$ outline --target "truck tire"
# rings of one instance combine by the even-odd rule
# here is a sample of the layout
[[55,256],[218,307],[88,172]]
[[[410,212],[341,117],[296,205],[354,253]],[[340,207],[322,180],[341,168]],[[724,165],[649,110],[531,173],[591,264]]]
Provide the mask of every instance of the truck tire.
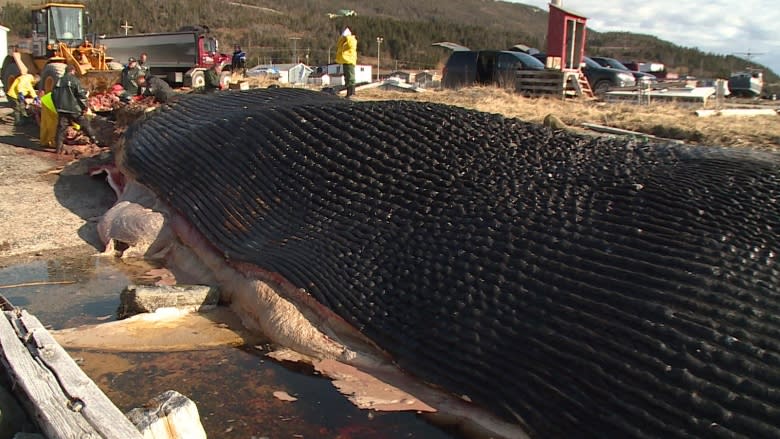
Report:
[[194,89],[201,88],[205,86],[205,74],[203,70],[196,70],[189,76],[185,77],[184,85]]
[[595,85],[593,89],[593,93],[597,96],[600,96],[606,93],[611,88],[611,84],[610,81],[606,80],[599,80]]
[[222,71],[219,77],[219,81],[222,86],[222,89],[228,89],[232,76],[232,72],[230,71]]
[[59,79],[64,75],[67,65],[64,63],[50,63],[45,66],[40,75],[40,80],[37,88],[45,93],[51,92]]
[[3,87],[3,91],[7,93],[13,82],[20,74],[20,70],[12,56],[9,55],[4,59],[2,67],[0,71],[0,80],[2,80]]

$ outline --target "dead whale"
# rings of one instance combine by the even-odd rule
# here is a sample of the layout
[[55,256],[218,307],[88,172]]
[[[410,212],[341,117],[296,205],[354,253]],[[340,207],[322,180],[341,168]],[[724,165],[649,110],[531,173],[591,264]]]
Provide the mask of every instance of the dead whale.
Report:
[[100,231],[108,246],[129,246],[147,257],[162,258],[179,276],[218,284],[245,324],[308,356],[359,365],[392,362],[427,385],[456,395],[537,437],[778,437],[780,430],[780,342],[778,248],[780,161],[777,155],[750,150],[637,143],[633,141],[586,138],[503,117],[444,105],[409,102],[353,102],[302,90],[261,90],[190,97],[152,114],[131,128],[117,151],[117,164],[129,183],[119,202],[103,219]]

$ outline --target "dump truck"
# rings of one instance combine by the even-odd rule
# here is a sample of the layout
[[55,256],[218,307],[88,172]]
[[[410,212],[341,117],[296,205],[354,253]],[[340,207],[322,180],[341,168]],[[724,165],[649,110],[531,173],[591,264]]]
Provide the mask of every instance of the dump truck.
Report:
[[32,38],[20,41],[3,61],[0,77],[5,88],[9,88],[15,78],[23,73],[40,75],[39,89],[47,92],[52,90],[57,80],[63,75],[67,65],[75,65],[77,74],[86,88],[91,91],[103,91],[119,80],[121,65],[112,62],[112,58],[107,55],[103,47],[97,46],[86,38],[85,28],[90,21],[83,4],[46,3],[32,8]]
[[202,87],[205,83],[205,70],[209,68],[215,63],[225,66],[225,70],[220,79],[226,84],[230,77],[229,67],[231,62],[231,56],[219,52],[218,40],[209,31],[207,26],[192,26],[183,28],[175,32],[151,33],[130,35],[104,36],[98,38],[98,43],[106,48],[116,59],[125,60],[131,57],[137,58],[141,53],[147,53],[150,73],[165,79],[171,86],[182,86],[195,88]]

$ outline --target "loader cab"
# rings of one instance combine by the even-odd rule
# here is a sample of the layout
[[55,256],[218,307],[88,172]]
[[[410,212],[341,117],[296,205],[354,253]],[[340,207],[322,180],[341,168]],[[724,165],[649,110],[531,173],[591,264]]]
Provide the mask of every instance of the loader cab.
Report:
[[48,3],[34,8],[32,12],[33,32],[33,57],[48,57],[53,56],[57,44],[61,42],[70,47],[78,47],[84,40],[84,28],[85,16],[84,5],[74,4]]

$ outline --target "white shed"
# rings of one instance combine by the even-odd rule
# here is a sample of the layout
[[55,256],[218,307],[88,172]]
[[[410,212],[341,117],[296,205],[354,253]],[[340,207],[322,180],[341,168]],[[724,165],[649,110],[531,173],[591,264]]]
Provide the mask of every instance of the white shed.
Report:
[[[364,83],[368,83],[372,82],[372,66],[368,65],[356,65],[355,72],[355,82],[358,84]],[[331,75],[333,80],[336,75],[343,75],[342,66],[339,64],[331,64],[327,66],[327,73]]]
[[270,64],[258,65],[248,70],[248,74],[252,76],[254,72],[278,72],[279,77],[278,78],[279,83],[288,84],[303,84],[307,83],[307,79],[315,70],[302,63],[297,64]]
[[311,67],[309,67],[302,63],[296,64],[278,64],[273,66],[279,73],[279,83],[298,84],[305,84],[309,75],[314,71]]
[[327,73],[321,72],[323,73],[314,73],[309,76],[307,82],[310,85],[326,87],[331,85],[331,76]]
[[[10,29],[4,26],[0,25],[0,60],[4,60],[8,54],[8,33]],[[4,95],[4,84],[0,81],[0,96]]]

